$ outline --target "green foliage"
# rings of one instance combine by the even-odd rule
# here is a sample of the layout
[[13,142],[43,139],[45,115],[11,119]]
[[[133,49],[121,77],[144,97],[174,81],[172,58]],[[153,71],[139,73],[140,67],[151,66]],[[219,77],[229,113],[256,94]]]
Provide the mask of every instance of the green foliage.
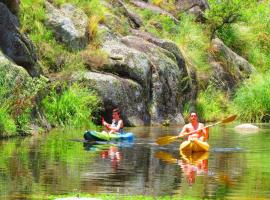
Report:
[[210,9],[206,11],[205,16],[207,20],[207,22],[210,28],[211,34],[211,38],[213,38],[216,31],[223,27],[225,24],[229,24],[237,22],[242,16],[243,15],[243,11],[249,6],[251,2],[254,2],[254,0],[248,0],[244,1],[240,0],[209,0]]
[[207,89],[204,91],[200,91],[197,101],[196,108],[197,111],[200,115],[205,121],[213,121],[218,120],[226,116],[228,111],[229,101],[228,102],[229,99],[223,92],[219,91],[212,86],[210,84]]
[[224,26],[223,28],[218,31],[218,36],[230,47],[239,54],[243,56],[251,63],[260,71],[264,72],[269,69],[270,61],[270,22],[269,18],[270,12],[269,5],[266,1],[262,1],[251,4],[251,2],[249,7],[242,11],[242,15],[241,22],[237,23],[238,24]]
[[49,41],[53,39],[53,35],[51,30],[49,29],[44,25],[45,15],[44,0],[23,0],[25,1],[21,1],[20,10],[20,22],[21,26],[20,27],[21,32],[28,34],[32,41],[36,44],[42,41]]
[[14,119],[12,118],[10,114],[9,107],[7,106],[2,105],[0,108],[0,138],[6,137],[10,136],[16,132],[16,127]]
[[98,111],[100,105],[100,101],[95,93],[85,88],[81,87],[76,83],[59,94],[56,90],[51,91],[49,95],[43,100],[43,103],[45,114],[52,125],[58,125],[62,126],[67,125],[75,127],[80,127],[88,125],[92,123],[92,114]]
[[239,118],[245,121],[254,122],[258,122],[266,120],[266,121],[270,121],[270,83],[269,74],[264,74],[266,75],[258,75],[254,76],[247,81],[243,86],[238,89],[233,100],[232,105],[232,109],[236,111],[239,115]]
[[184,14],[182,14],[181,17],[179,27],[179,33],[175,35],[173,40],[177,42],[179,45],[188,66],[193,66],[199,71],[206,71],[209,69],[208,56],[207,51],[208,53],[209,46],[210,44],[208,38],[207,33],[204,29],[203,25],[196,23],[194,17],[190,15]]

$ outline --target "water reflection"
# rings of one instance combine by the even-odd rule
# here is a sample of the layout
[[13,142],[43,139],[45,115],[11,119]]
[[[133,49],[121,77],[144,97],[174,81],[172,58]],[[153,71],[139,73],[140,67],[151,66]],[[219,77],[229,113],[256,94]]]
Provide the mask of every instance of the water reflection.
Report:
[[175,164],[179,165],[189,186],[192,186],[195,182],[197,176],[201,176],[207,174],[208,172],[208,160],[209,152],[204,152],[186,153],[180,152],[181,155],[181,159],[178,159],[169,153],[160,151],[155,154],[155,157],[170,164]]
[[186,179],[189,185],[192,186],[195,182],[196,176],[201,176],[208,173],[208,160],[209,152],[196,152],[188,154],[181,152],[181,159],[178,163],[179,167],[180,166],[184,173],[186,177]]
[[[136,135],[136,139],[131,143],[82,143],[82,136],[84,131],[56,131],[49,134],[36,137],[17,138],[0,142],[0,199],[31,199],[31,195],[53,195],[70,193],[77,191],[84,193],[112,193],[133,195],[135,194],[156,196],[163,195],[178,195],[182,198],[196,199],[235,199],[242,198],[251,199],[258,198],[265,199],[269,198],[270,172],[269,148],[270,133],[269,128],[256,134],[244,136],[235,132],[229,128],[218,128],[212,129],[209,143],[213,149],[206,155],[179,155],[179,141],[166,146],[158,146],[153,142],[161,135],[170,135],[175,133],[175,127],[160,128],[156,127],[141,127],[130,130]],[[78,140],[70,141],[76,137]]]
[[100,158],[101,158],[104,160],[108,160],[112,163],[111,164],[112,169],[114,169],[115,173],[118,168],[123,155],[122,154],[120,151],[119,147],[132,147],[132,143],[130,142],[124,142],[115,144],[107,143],[100,143],[95,142],[93,143],[85,142],[84,144],[83,142],[84,149],[87,151],[94,152],[98,152]]

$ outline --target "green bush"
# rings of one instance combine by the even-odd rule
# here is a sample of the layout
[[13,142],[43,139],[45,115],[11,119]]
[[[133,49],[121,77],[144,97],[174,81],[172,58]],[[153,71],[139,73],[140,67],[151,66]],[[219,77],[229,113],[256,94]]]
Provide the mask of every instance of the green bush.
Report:
[[16,132],[16,125],[14,119],[13,119],[10,114],[9,107],[7,106],[3,106],[3,104],[0,108],[0,138],[7,137],[15,134]]
[[58,125],[62,126],[67,125],[74,127],[81,127],[85,126],[92,125],[92,114],[98,111],[100,107],[100,100],[95,93],[85,88],[81,87],[77,84],[75,84],[63,91],[62,93],[58,94],[56,90],[54,90],[44,99],[42,103],[44,107],[45,114],[51,124],[55,126]]
[[269,75],[265,74],[267,75],[257,75],[251,78],[241,87],[237,90],[232,103],[232,109],[238,113],[239,114],[239,118],[243,120],[243,121],[254,122],[260,122],[265,120],[269,121],[270,115],[270,82]]
[[225,43],[236,52],[244,57],[251,63],[260,71],[264,72],[269,69],[270,61],[270,24],[269,16],[270,14],[269,4],[265,1],[255,2],[249,2],[249,6],[241,10],[241,17],[239,21],[235,24],[228,24],[220,29],[217,34]]
[[181,17],[179,27],[179,33],[175,34],[174,38],[173,40],[179,44],[181,51],[182,52],[188,66],[190,65],[194,66],[197,70],[202,71],[206,71],[209,69],[208,56],[208,52],[207,54],[210,44],[208,34],[203,25],[195,22],[195,20],[194,16],[189,15],[185,14],[182,14]]
[[228,115],[229,97],[225,94],[222,92],[216,89],[212,86],[211,85],[204,91],[200,91],[199,95],[197,100],[196,109],[198,113],[202,118],[203,120],[208,121],[214,121],[223,118]]

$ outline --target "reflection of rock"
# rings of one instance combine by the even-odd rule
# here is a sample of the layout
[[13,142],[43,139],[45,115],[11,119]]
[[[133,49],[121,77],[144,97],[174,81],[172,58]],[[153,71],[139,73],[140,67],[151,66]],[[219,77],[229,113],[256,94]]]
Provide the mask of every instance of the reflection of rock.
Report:
[[69,47],[74,50],[82,49],[86,46],[88,42],[88,38],[86,30],[87,30],[88,23],[88,19],[85,13],[82,11],[74,7],[73,5],[69,4],[63,4],[60,9],[58,9],[48,2],[46,2],[47,20],[47,24],[52,28],[55,35],[58,40],[64,43]]
[[255,133],[259,131],[259,128],[257,126],[250,124],[241,124],[237,126],[236,125],[235,129],[237,132],[245,134],[250,133]]

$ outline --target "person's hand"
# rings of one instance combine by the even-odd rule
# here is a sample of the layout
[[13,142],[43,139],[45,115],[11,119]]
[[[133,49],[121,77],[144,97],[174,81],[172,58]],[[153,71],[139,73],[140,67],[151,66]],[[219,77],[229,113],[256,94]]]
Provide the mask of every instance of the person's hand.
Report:
[[180,137],[184,137],[184,133],[180,133],[179,136]]

